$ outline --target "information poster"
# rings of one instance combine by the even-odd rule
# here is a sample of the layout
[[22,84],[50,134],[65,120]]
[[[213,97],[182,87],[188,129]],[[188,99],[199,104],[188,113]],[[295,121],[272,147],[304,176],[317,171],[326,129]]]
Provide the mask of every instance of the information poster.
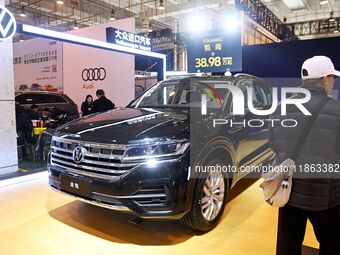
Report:
[[190,35],[187,40],[188,62],[188,72],[193,73],[200,72],[204,73],[209,72],[226,72],[229,68],[229,71],[242,71],[242,57],[241,34],[241,29],[238,28],[232,31],[214,30],[197,35]]
[[15,43],[13,47],[14,48],[13,53],[14,75],[15,91],[48,91],[63,92],[62,57],[62,43],[57,41],[37,38],[38,39],[33,39]]

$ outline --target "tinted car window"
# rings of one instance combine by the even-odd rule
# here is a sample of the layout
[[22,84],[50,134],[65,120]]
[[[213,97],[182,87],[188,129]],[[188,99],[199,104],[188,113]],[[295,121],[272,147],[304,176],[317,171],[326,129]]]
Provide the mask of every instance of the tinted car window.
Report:
[[263,89],[262,87],[257,84],[254,84],[254,91],[257,99],[257,103],[258,101],[259,105],[263,105],[263,106],[268,104],[268,100],[267,99],[266,94]]
[[142,96],[131,103],[130,107],[197,107],[201,107],[201,103],[202,99],[201,95],[206,93],[207,107],[210,108],[219,108],[221,102],[225,96],[227,91],[226,89],[222,89],[218,91],[218,89],[213,89],[214,85],[217,81],[211,80],[206,80],[198,81],[190,83],[188,79],[182,80],[177,80],[162,82],[154,86],[142,95]]
[[272,104],[272,96],[270,90],[263,84],[259,81],[255,80],[250,80],[246,79],[248,80],[241,80],[238,85],[238,86],[242,91],[245,97],[245,105],[247,106],[248,95],[247,92],[247,87],[252,88],[253,93],[252,95],[252,99],[253,105],[256,109],[260,109],[264,107]]
[[18,95],[15,99],[18,103],[22,105],[29,104],[33,104],[35,103],[35,99],[34,95],[30,94],[20,94],[22,95]]
[[46,104],[63,103],[67,102],[63,97],[58,95],[44,94],[21,94],[16,97],[16,101],[17,101],[21,104]]
[[242,90],[244,97],[244,102],[247,107],[248,103],[248,94],[247,87],[252,89],[253,93],[252,96],[251,94],[253,104],[256,109],[257,105],[257,100],[256,95],[254,91],[253,80],[241,80],[238,85],[238,87]]
[[271,105],[272,103],[272,97],[270,91],[262,84],[258,82],[256,82],[255,84],[254,82],[255,93],[258,101],[264,106]]
[[53,95],[45,94],[41,94],[43,95],[38,95],[38,98],[36,100],[37,104],[52,103],[64,103],[67,101],[64,98],[58,95]]

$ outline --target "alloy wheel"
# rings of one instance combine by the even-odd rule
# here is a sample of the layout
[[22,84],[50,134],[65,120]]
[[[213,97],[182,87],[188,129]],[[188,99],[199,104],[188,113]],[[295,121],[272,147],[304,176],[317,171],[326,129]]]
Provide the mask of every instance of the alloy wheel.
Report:
[[204,217],[207,221],[211,221],[215,219],[221,210],[223,203],[224,198],[225,188],[224,178],[222,173],[218,173],[214,172],[216,173],[209,173],[209,174],[206,178],[204,184],[201,201],[201,210]]

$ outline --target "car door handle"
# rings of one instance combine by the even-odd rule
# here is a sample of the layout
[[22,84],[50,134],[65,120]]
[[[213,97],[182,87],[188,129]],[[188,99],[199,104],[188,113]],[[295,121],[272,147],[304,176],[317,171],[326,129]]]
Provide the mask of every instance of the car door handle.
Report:
[[228,130],[228,133],[234,133],[238,131],[242,130],[242,126],[236,126],[238,127],[234,127]]
[[[245,127],[240,124],[238,124],[236,125],[231,126],[229,130],[228,129],[228,133],[234,133],[243,129]],[[242,122],[243,119],[239,119],[234,117],[231,117],[232,121],[235,122]]]

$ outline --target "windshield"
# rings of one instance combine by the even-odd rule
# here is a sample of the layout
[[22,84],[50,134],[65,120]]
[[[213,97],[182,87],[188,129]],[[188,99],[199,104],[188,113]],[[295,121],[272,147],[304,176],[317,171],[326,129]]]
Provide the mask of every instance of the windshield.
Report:
[[169,107],[201,107],[201,103],[204,98],[207,103],[207,108],[221,108],[225,99],[227,90],[225,89],[218,89],[214,88],[214,81],[197,81],[190,83],[190,79],[181,79],[183,80],[166,81],[158,83],[147,91],[133,102],[130,107],[146,108]]

